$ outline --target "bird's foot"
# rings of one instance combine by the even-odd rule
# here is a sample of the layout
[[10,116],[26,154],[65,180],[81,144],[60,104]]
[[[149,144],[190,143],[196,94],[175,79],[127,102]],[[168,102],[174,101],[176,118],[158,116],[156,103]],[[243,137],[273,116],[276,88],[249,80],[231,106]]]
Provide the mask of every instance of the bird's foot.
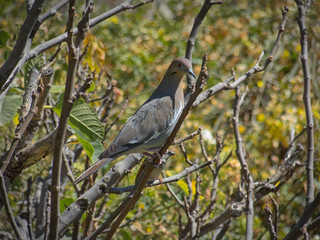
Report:
[[[144,154],[144,155],[153,159],[153,165],[155,168],[159,168],[161,165],[163,161],[162,162],[162,157],[159,152],[156,151],[155,153],[151,154],[147,152],[142,153]],[[159,160],[160,161],[155,161],[155,160],[158,156]]]

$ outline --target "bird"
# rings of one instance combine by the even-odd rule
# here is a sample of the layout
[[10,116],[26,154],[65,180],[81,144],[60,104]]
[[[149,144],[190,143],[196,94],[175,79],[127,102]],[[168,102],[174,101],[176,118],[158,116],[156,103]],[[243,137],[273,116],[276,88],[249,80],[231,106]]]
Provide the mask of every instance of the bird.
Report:
[[133,153],[142,153],[148,156],[153,154],[157,154],[172,132],[184,108],[184,101],[183,84],[182,80],[185,75],[189,75],[195,78],[197,77],[192,70],[192,64],[187,58],[176,58],[170,64],[161,82],[152,94],[125,123],[125,124],[113,141],[105,151],[99,155],[98,160],[75,180],[74,184],[77,184],[97,171],[103,166],[120,157],[126,155]]

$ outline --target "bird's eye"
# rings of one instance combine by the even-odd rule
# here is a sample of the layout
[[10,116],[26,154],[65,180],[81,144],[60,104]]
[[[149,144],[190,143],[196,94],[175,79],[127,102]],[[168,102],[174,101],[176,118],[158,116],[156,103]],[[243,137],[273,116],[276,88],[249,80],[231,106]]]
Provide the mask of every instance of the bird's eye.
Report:
[[181,64],[179,62],[178,67],[181,68]]

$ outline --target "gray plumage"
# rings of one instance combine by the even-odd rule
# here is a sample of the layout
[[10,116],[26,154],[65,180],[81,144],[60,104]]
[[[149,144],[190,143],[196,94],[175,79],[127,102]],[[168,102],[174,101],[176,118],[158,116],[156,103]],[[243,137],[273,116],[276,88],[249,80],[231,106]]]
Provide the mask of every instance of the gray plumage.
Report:
[[184,58],[177,58],[171,63],[160,84],[150,97],[127,121],[107,150],[100,155],[97,162],[83,173],[75,182],[75,185],[95,172],[104,165],[121,156],[133,153],[153,153],[159,151],[171,133],[184,107],[184,97],[182,83],[182,78],[187,74],[196,77],[192,71],[192,67],[190,61]]

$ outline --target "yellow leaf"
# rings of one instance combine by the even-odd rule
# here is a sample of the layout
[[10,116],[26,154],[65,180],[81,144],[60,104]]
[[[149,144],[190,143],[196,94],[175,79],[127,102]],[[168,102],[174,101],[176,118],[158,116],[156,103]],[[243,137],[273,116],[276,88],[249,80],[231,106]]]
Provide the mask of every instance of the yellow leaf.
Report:
[[114,16],[109,19],[115,24],[119,23],[118,22],[118,18],[115,16]]
[[239,128],[239,132],[242,133],[245,131],[245,127],[242,125],[240,125]]
[[140,202],[139,204],[139,208],[142,209],[146,208],[145,207],[145,204]]
[[16,125],[20,124],[19,123],[19,114],[18,113],[14,116],[13,121],[13,123]]
[[290,55],[290,52],[288,50],[284,50],[283,55],[283,57],[287,59]]
[[260,89],[263,85],[263,81],[261,80],[260,79],[257,83],[257,84]]
[[188,186],[187,185],[183,180],[179,180],[177,183],[182,190],[187,194],[189,194]]
[[261,113],[262,114],[258,114],[257,117],[257,121],[260,122],[264,122],[265,120],[265,115]]

